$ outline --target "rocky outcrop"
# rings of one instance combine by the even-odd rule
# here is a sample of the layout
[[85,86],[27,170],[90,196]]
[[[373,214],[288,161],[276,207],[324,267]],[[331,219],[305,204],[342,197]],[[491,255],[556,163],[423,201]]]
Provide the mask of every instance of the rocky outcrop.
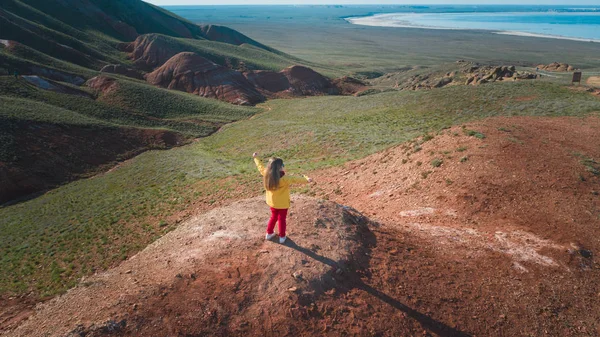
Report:
[[515,66],[482,66],[471,64],[466,67],[463,71],[467,74],[466,85],[478,85],[496,81],[513,80],[511,81],[521,80],[536,79],[538,75],[525,71],[517,71]]
[[103,94],[108,94],[117,90],[118,89],[118,85],[115,79],[100,75],[88,80],[85,84],[89,87]]
[[[504,66],[482,65],[476,63],[460,60],[456,62],[457,66],[449,68],[445,66],[441,70],[426,72],[422,72],[409,77],[403,73],[389,74],[382,78],[379,82],[375,81],[374,83],[384,83],[389,84],[391,78],[398,78],[394,87],[403,90],[427,90],[454,85],[478,85],[492,82],[509,80],[513,81],[535,79],[541,76],[530,72],[517,70],[515,66]],[[423,71],[416,68],[415,71]]]
[[161,87],[183,91],[205,97],[216,98],[228,102],[240,105],[251,105],[262,102],[266,99],[241,73],[216,64],[194,53],[184,52],[176,55],[170,59],[163,65],[151,73],[146,76],[146,80],[150,83]]
[[436,88],[440,88],[446,86],[454,81],[454,75],[446,74],[441,76],[437,76],[434,74],[424,74],[411,76],[408,81],[404,83],[395,86],[405,90],[425,90]]
[[133,78],[140,79],[144,79],[142,74],[139,72],[133,69],[126,67],[123,65],[118,64],[116,65],[107,65],[103,67],[100,71],[104,73],[107,73],[118,74]]
[[564,63],[557,62],[553,62],[553,63],[546,65],[541,64],[537,66],[538,69],[547,71],[556,72],[569,72],[577,70],[572,66],[568,64]]

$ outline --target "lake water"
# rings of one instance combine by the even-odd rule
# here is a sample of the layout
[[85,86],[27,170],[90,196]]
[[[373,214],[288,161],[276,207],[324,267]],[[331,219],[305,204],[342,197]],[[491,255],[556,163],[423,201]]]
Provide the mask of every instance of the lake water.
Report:
[[387,13],[361,17],[347,18],[346,20],[354,24],[374,26],[404,27],[434,29],[467,29],[490,30],[500,34],[505,34],[570,39],[576,40],[600,42],[600,8],[569,8],[549,9],[542,11],[515,11],[515,6],[508,11],[500,9],[496,12],[478,12],[472,8],[470,12],[424,13]]

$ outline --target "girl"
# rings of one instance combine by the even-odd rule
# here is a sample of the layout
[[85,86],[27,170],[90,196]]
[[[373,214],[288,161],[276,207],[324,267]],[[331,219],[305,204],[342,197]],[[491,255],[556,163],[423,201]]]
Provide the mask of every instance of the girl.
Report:
[[274,229],[276,221],[278,222],[279,234],[279,241],[282,245],[286,240],[286,218],[288,210],[290,206],[290,185],[295,184],[303,184],[312,182],[312,179],[305,176],[301,177],[295,177],[285,176],[283,159],[279,158],[271,158],[266,169],[264,167],[256,152],[252,155],[256,165],[260,173],[263,177],[264,185],[266,192],[266,201],[271,210],[271,216],[267,228],[265,239],[269,240],[275,237]]

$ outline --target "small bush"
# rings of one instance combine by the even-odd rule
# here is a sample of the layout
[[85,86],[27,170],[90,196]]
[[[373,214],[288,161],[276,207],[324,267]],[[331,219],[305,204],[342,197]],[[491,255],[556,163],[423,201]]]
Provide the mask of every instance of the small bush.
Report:
[[440,167],[442,165],[443,161],[442,159],[437,158],[435,159],[431,162],[431,165],[434,167]]
[[482,133],[474,130],[465,130],[465,134],[468,136],[474,137],[479,139],[483,139],[487,137]]

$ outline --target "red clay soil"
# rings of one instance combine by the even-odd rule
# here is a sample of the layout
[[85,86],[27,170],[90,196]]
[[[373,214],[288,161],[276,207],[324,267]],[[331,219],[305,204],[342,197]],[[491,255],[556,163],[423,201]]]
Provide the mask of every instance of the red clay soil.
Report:
[[87,86],[105,95],[115,91],[119,89],[117,81],[113,78],[108,77],[103,75],[98,76],[94,77],[85,82],[86,86]]
[[289,224],[290,240],[285,246],[262,240],[268,210],[260,198],[235,203],[191,219],[119,267],[86,279],[69,293],[37,307],[36,313],[7,336],[71,336],[490,336],[600,336],[600,268],[596,256],[600,248],[600,150],[597,139],[600,132],[600,118],[492,118],[446,131],[336,168],[313,173],[315,194],[348,207],[304,197],[294,199]]
[[[292,66],[278,72],[259,70],[242,73],[217,64],[194,53],[188,52],[182,52],[172,57],[164,64],[146,76],[146,80],[151,84],[170,89],[178,90],[241,105],[253,105],[264,101],[268,98],[277,98],[334,94],[339,94],[340,90],[332,81],[313,70],[302,66]],[[346,80],[341,79],[336,82],[349,88]]]
[[307,67],[295,65],[287,68],[279,72],[267,71],[262,70],[245,72],[244,75],[257,89],[267,97],[272,98],[281,98],[303,96],[310,96],[330,94],[335,95],[340,93],[340,89],[335,83],[343,84],[343,80],[334,83],[327,78]]
[[[496,118],[451,129],[422,144],[415,143],[392,149],[352,163],[314,175],[325,195],[334,201],[354,207],[382,224],[373,253],[372,265],[376,266],[372,276],[391,295],[418,311],[459,330],[478,336],[550,335],[555,336],[598,336],[600,332],[600,269],[596,256],[600,248],[598,233],[600,229],[600,149],[598,141],[600,122],[598,117],[584,118]],[[484,135],[483,140],[467,134]]]
[[228,102],[241,105],[253,105],[264,101],[265,97],[260,93],[256,89],[241,73],[216,64],[211,61],[191,52],[184,52],[176,55],[169,59],[165,64],[146,76],[146,80],[151,84],[171,89],[183,91],[205,97],[214,98]]
[[133,60],[135,65],[141,69],[150,70],[163,65],[166,62],[172,57],[182,51],[172,45],[158,34],[147,34],[138,36],[135,41],[121,46],[122,50],[129,52],[129,57]]

